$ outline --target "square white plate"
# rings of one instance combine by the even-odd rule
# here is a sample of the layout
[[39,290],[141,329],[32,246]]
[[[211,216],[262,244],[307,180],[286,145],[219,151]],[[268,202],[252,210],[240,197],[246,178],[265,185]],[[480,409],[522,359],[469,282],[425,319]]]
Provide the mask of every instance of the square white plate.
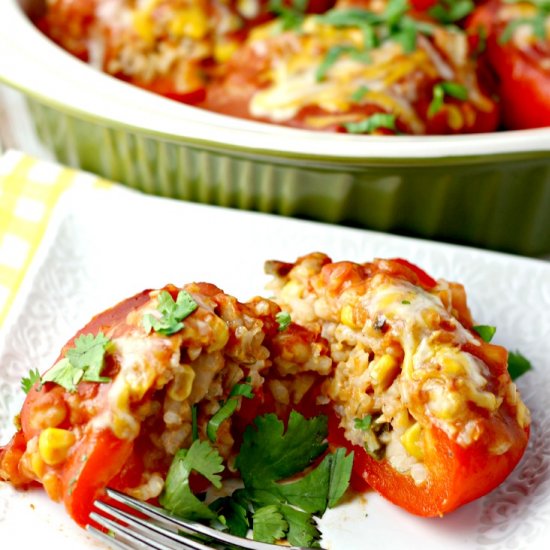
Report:
[[[371,493],[355,497],[327,513],[321,523],[324,547],[333,550],[358,550],[363,548],[454,549],[490,548],[523,549],[547,548],[550,540],[550,400],[550,263],[466,248],[284,218],[148,197],[117,187],[108,191],[71,191],[61,200],[39,255],[0,336],[0,443],[6,443],[13,430],[11,419],[23,402],[19,379],[32,368],[47,369],[66,340],[94,314],[141,289],[195,281],[210,281],[243,301],[263,292],[267,278],[263,273],[263,262],[269,258],[291,261],[308,252],[324,251],[337,260],[367,261],[375,257],[405,257],[437,277],[460,281],[466,286],[473,315],[478,323],[497,325],[496,342],[526,355],[535,367],[517,382],[533,417],[531,441],[523,460],[510,477],[493,493],[443,518],[425,519],[412,516]],[[26,548],[45,543],[62,549],[102,547],[71,522],[61,506],[50,502],[39,489],[20,493],[0,482],[0,529],[4,540],[17,540]]]

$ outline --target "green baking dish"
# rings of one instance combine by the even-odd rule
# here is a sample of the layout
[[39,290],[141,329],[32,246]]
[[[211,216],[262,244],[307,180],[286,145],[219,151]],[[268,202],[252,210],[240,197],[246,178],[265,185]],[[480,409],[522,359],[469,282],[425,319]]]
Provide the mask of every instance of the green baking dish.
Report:
[[42,35],[30,23],[26,14],[45,0],[4,0],[0,5],[0,80],[25,94],[39,138],[60,162],[96,173],[148,193],[230,207],[260,211],[405,234],[529,255],[550,253],[550,128],[544,129],[463,136],[420,137],[414,136],[362,136],[316,133],[235,119],[179,104],[134,87],[103,74],[70,56]]

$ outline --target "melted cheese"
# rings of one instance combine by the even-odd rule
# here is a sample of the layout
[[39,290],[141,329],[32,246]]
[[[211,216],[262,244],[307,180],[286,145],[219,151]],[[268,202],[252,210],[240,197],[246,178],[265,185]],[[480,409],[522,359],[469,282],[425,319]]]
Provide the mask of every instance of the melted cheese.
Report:
[[[349,47],[363,52],[363,33],[357,28],[336,28],[319,22],[315,16],[307,17],[299,32],[274,36],[265,29],[273,29],[273,24],[264,27],[264,31],[252,34],[249,43],[259,56],[271,56],[269,68],[259,79],[268,83],[252,97],[249,108],[253,116],[272,120],[280,123],[296,117],[304,107],[317,106],[329,113],[345,114],[358,104],[373,104],[384,111],[391,112],[404,121],[414,133],[424,133],[425,126],[414,107],[419,95],[418,82],[424,79],[462,81],[469,75],[467,61],[467,47],[465,34],[438,28],[434,38],[437,46],[419,33],[416,50],[405,53],[400,43],[388,40],[368,52],[369,59],[358,59],[348,52],[343,52],[327,70],[324,79],[318,79],[318,69],[332,47]],[[477,82],[470,79],[468,87],[477,103],[485,108],[488,101],[479,90]],[[452,128],[459,129],[464,123],[464,119],[451,115]],[[353,93],[362,87],[368,90],[359,101],[352,99]],[[323,118],[313,120],[314,127],[322,127]],[[364,117],[354,112],[355,121]],[[329,124],[335,120],[329,118],[323,119]],[[453,66],[445,58],[453,60]]]

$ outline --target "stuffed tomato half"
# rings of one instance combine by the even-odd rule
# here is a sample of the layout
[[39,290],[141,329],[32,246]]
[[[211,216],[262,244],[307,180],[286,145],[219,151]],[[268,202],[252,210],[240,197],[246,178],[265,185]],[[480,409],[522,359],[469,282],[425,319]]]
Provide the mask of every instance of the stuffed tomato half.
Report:
[[[291,364],[297,373],[293,383],[305,393],[318,375],[326,375],[331,367],[327,344],[301,327],[289,324],[282,333],[277,318],[280,309],[275,303],[259,298],[243,304],[211,284],[200,283],[178,288],[171,285],[159,290],[145,291],[96,316],[66,344],[54,366],[42,376],[36,371],[23,381],[28,394],[18,419],[19,429],[8,444],[0,450],[0,478],[18,487],[40,484],[54,501],[62,501],[71,517],[82,526],[86,524],[95,499],[103,496],[107,485],[141,500],[157,502],[165,487],[167,473],[177,453],[190,448],[193,442],[207,442],[212,448],[206,455],[219,455],[218,471],[222,461],[232,462],[238,449],[235,440],[243,435],[232,430],[234,418],[241,427],[248,421],[242,401],[252,401],[261,393],[265,375],[272,368],[274,379]],[[193,475],[190,480],[192,489],[203,490],[210,483],[203,477]],[[272,356],[275,349],[279,358]]]
[[254,28],[243,43],[209,86],[203,107],[226,114],[312,130],[365,134],[447,134],[491,131],[497,129],[499,118],[498,106],[478,76],[476,65],[466,34],[457,27],[444,25],[424,14],[413,11],[407,2],[392,1],[379,3],[338,2],[336,7],[321,14],[279,18]]
[[415,266],[403,260],[376,260],[370,263],[332,262],[325,254],[310,254],[293,263],[268,262],[267,271],[275,276],[271,286],[281,307],[290,312],[294,321],[323,336],[330,344],[335,370],[323,383],[320,393],[331,406],[329,437],[333,446],[344,446],[354,451],[354,485],[358,488],[370,486],[387,499],[413,513],[423,516],[440,516],[489,492],[502,482],[518,463],[528,443],[530,417],[507,370],[507,350],[482,340],[476,329],[484,335],[484,330],[473,325],[462,285],[435,280]]
[[467,24],[470,33],[477,38],[482,47],[482,60],[496,76],[498,94],[501,102],[503,123],[507,129],[524,129],[550,126],[550,5],[542,1],[511,1],[491,0],[479,6],[470,17]]

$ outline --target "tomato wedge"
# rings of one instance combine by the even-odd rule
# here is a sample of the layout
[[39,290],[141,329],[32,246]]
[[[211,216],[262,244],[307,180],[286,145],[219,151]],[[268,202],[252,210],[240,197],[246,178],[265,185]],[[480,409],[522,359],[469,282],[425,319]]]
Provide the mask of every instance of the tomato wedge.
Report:
[[369,455],[363,448],[351,445],[345,438],[342,431],[338,426],[339,419],[333,412],[329,418],[329,441],[334,447],[343,446],[355,452],[352,485],[357,490],[364,490],[370,486],[388,500],[414,514],[425,517],[441,516],[488,493],[503,481],[520,460],[527,442],[529,430],[522,430],[513,422],[506,422],[505,426],[516,441],[508,451],[500,455],[492,454],[482,440],[466,448],[462,447],[434,425],[425,431],[425,452],[424,463],[428,471],[428,481],[417,486],[410,475],[402,474],[395,470],[386,459],[379,461]]

